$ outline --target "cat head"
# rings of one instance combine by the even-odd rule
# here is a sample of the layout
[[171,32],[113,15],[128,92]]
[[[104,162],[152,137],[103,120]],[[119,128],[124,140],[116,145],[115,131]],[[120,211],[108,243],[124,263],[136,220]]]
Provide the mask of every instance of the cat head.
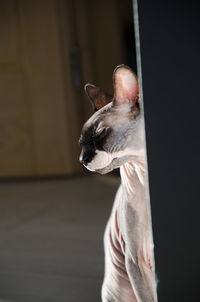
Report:
[[80,156],[80,161],[87,169],[104,174],[114,169],[119,167],[124,163],[131,160],[140,153],[144,145],[143,139],[144,139],[143,133],[140,104],[139,101],[139,90],[137,78],[133,71],[128,67],[120,64],[114,71],[113,75],[114,93],[114,97],[112,97],[101,89],[93,85],[89,84],[85,85],[85,90],[87,95],[92,103],[95,112],[83,126],[79,142],[82,148]]

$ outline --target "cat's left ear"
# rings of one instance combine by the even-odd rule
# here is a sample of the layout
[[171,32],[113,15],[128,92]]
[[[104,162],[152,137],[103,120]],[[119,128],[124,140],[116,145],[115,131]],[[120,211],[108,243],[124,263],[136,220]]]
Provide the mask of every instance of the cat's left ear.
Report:
[[136,76],[134,72],[128,67],[124,65],[120,65],[115,69],[113,74],[114,86],[114,96],[113,105],[116,106],[120,106],[126,104],[128,109],[134,106],[138,100],[139,96],[139,92],[138,81]]
[[101,89],[91,84],[86,84],[85,86],[85,90],[86,94],[89,98],[93,106],[94,111],[96,111],[100,109],[112,101],[112,96],[107,93]]

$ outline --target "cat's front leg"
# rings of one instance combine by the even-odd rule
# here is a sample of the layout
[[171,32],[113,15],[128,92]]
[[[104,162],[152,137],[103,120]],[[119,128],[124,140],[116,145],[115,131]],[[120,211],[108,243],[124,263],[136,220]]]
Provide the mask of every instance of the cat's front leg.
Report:
[[126,261],[126,267],[130,282],[137,300],[137,302],[157,302],[156,289],[154,285],[154,272],[149,268],[143,266],[143,262],[142,259],[134,258],[133,257],[128,249],[126,251],[125,263]]

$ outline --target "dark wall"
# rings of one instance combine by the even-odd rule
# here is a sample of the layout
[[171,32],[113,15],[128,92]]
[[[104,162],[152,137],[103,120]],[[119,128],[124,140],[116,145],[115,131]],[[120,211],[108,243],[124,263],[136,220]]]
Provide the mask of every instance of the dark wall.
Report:
[[198,2],[190,1],[157,1],[139,0],[140,33],[143,77],[144,101],[150,185],[156,260],[157,273],[159,281],[158,286],[159,302],[186,301],[200,301],[199,286],[200,267],[199,263],[200,251],[200,229],[199,225],[200,217],[200,182],[199,178],[200,170],[199,160],[200,152],[199,132],[200,110],[200,82],[199,78],[200,60],[200,45],[199,38],[200,34],[199,7]]

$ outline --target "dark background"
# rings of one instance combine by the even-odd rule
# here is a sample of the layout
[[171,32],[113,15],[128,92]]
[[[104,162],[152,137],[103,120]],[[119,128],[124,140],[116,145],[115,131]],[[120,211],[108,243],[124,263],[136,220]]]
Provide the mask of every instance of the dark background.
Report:
[[199,257],[200,253],[199,230],[200,211],[199,198],[200,183],[199,178],[199,156],[200,152],[199,133],[199,122],[200,98],[199,85],[200,49],[199,33],[200,35],[199,5],[193,1],[138,1],[139,6],[140,34],[144,97],[144,102],[148,158],[150,186],[156,261],[158,280],[158,294],[160,302],[171,301],[199,301],[200,297],[199,290]]

